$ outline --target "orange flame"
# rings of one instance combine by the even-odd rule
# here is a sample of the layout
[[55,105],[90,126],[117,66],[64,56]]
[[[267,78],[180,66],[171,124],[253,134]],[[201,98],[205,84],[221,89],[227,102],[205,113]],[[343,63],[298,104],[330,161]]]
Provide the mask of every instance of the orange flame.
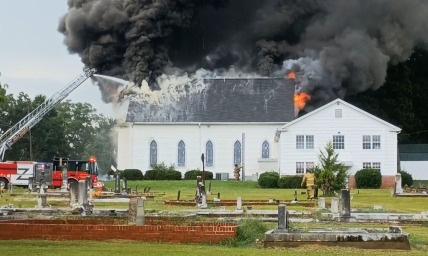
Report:
[[294,96],[294,102],[296,107],[300,110],[302,110],[305,106],[307,102],[308,101],[312,98],[311,97],[309,94],[303,93],[296,93]]
[[288,78],[291,79],[295,79],[295,73],[291,71],[288,73]]

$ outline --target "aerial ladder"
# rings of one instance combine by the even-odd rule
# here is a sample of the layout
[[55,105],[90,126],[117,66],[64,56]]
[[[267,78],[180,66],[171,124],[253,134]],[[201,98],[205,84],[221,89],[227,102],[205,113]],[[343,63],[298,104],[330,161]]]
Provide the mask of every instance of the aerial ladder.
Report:
[[24,117],[20,121],[10,128],[0,136],[0,160],[3,161],[6,150],[10,149],[14,143],[15,143],[21,138],[33,127],[42,120],[44,116],[48,113],[60,102],[65,98],[74,90],[95,73],[96,69],[85,68],[83,73],[81,74],[73,80],[66,86],[40,105],[35,109]]

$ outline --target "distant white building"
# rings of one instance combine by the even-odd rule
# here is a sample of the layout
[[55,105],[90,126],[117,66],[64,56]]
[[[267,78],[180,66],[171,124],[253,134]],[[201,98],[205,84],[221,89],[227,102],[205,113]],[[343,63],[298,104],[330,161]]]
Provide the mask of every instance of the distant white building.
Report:
[[233,175],[234,163],[243,164],[246,179],[255,179],[261,172],[276,171],[283,175],[303,175],[308,168],[319,164],[318,155],[330,140],[333,144],[340,159],[349,169],[351,187],[353,183],[352,174],[363,168],[376,168],[381,170],[383,177],[383,187],[392,187],[397,169],[397,135],[400,129],[340,99],[335,100],[299,118],[294,119],[294,86],[291,80],[265,78],[267,79],[216,79],[207,81],[207,89],[199,94],[182,97],[176,103],[160,106],[134,101],[130,102],[126,121],[118,129],[118,169],[139,169],[143,171],[149,170],[151,165],[157,163],[174,164],[183,174],[190,169],[202,169],[201,154],[205,155],[205,169],[214,173],[228,173],[231,179]]
[[412,175],[413,180],[428,180],[428,144],[399,144],[399,156],[400,168],[405,171]]

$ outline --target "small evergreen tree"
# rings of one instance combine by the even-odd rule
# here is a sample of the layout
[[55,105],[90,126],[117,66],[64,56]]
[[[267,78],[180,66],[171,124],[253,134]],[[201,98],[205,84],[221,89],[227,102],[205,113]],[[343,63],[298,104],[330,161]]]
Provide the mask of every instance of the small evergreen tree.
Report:
[[331,195],[336,190],[338,190],[344,187],[346,183],[347,169],[344,164],[338,161],[338,153],[335,152],[331,141],[327,143],[325,148],[325,152],[321,151],[320,150],[319,159],[321,166],[317,166],[314,168],[318,186],[320,187],[324,195]]

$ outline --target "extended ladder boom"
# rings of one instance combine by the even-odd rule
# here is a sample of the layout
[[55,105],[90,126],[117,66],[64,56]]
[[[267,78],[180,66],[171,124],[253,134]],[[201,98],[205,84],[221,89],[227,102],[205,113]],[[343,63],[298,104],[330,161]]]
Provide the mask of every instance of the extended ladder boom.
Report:
[[0,136],[0,154],[1,160],[3,160],[5,152],[8,149],[17,141],[23,136],[34,126],[48,113],[53,109],[56,104],[60,102],[65,98],[75,89],[79,86],[97,71],[94,69],[85,69],[84,72],[77,77],[61,90],[55,94],[50,98],[44,102],[31,112],[23,118],[16,124]]

